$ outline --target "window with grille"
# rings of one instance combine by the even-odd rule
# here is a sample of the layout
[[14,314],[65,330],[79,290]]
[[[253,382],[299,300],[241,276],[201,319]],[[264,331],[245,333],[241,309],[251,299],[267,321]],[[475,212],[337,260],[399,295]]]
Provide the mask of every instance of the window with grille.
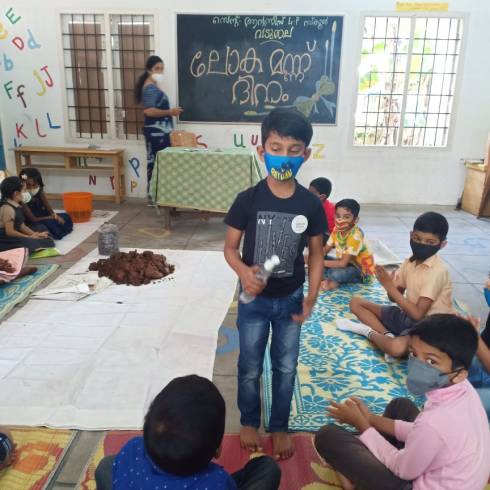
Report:
[[463,18],[423,17],[394,17],[365,17],[358,80],[358,91],[355,118],[354,145],[373,146],[442,147],[447,146],[463,27]]
[[142,108],[136,104],[134,97],[134,89],[137,78],[145,69],[145,61],[154,51],[154,39],[153,16],[148,15],[62,14],[62,31],[69,128],[71,136],[76,138],[117,139],[142,139],[143,113]]

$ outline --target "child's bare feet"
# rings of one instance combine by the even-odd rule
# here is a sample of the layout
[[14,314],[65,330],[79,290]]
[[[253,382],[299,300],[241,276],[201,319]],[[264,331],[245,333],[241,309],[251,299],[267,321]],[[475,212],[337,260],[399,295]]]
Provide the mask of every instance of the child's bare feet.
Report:
[[275,432],[272,434],[273,454],[274,458],[278,460],[280,459],[284,460],[290,458],[294,453],[294,444],[291,437],[288,433],[284,432]]
[[325,279],[325,280],[321,282],[320,289],[324,291],[334,290],[335,289],[339,287],[339,284],[336,282],[330,279]]
[[240,432],[240,443],[242,448],[246,448],[252,452],[262,451],[262,446],[260,437],[257,428],[249,426],[243,426]]

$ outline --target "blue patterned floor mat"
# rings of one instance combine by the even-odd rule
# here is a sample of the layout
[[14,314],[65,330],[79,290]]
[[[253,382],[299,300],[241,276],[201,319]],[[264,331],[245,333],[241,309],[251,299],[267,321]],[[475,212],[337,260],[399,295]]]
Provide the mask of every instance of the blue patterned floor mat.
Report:
[[35,273],[16,280],[10,283],[0,285],[0,320],[2,320],[7,313],[17,304],[21,302],[28,297],[30,293],[36,289],[43,281],[58,269],[59,265],[38,265],[38,269]]
[[[288,427],[293,431],[316,431],[322,426],[333,421],[327,415],[326,410],[330,400],[342,401],[352,396],[356,396],[365,402],[371,411],[378,414],[382,413],[389,401],[397,397],[412,397],[405,386],[406,370],[406,362],[398,361],[390,365],[384,361],[383,354],[362,336],[338,330],[335,325],[335,320],[341,318],[355,319],[349,309],[349,302],[354,294],[380,304],[390,304],[385,291],[378,282],[367,285],[349,285],[334,291],[320,293],[316,306],[311,316],[304,324],[302,328],[298,369]],[[267,349],[264,365],[263,381],[264,426],[268,427],[271,405],[272,372],[269,349]]]

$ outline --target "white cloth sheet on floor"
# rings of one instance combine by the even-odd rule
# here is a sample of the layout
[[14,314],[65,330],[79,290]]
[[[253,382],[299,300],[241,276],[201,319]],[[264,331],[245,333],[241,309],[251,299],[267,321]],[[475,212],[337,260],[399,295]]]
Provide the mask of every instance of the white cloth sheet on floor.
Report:
[[[18,312],[0,326],[0,421],[6,425],[48,426],[57,428],[100,429],[140,429],[150,400],[174,377],[195,373],[211,379],[219,328],[233,299],[237,278],[226,263],[222,252],[200,251],[160,250],[176,268],[174,274],[158,282],[138,287],[115,285],[80,301],[31,300]],[[85,272],[90,262],[99,258],[95,250],[69,269],[68,274]]]
[[375,263],[382,266],[395,265],[401,264],[402,260],[392,251],[380,240],[376,239],[368,239],[367,242],[369,246],[374,257]]
[[[94,210],[90,221],[81,223],[74,223],[74,227],[72,232],[64,237],[60,240],[55,240],[55,247],[61,255],[65,255],[95,232],[105,223],[111,220],[118,213],[117,211],[99,210]],[[62,212],[64,211],[58,210],[55,212]]]

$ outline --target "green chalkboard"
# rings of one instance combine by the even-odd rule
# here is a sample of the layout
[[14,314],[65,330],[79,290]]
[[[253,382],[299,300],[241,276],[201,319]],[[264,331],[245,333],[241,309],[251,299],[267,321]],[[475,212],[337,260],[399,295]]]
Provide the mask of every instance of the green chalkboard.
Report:
[[343,16],[292,16],[204,15],[177,14],[178,78],[179,104],[184,108],[180,121],[219,122],[258,122],[274,107],[294,107],[304,113],[312,123],[336,124],[339,73],[343,22]]

